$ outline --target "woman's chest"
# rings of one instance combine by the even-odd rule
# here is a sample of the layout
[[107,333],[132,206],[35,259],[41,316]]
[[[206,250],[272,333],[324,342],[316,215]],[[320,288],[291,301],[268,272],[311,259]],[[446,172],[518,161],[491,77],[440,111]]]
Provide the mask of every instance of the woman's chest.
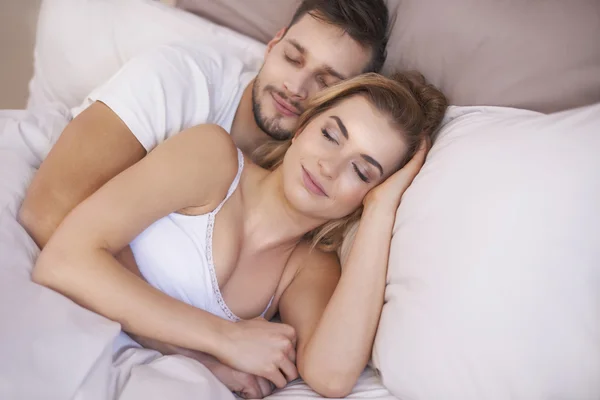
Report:
[[284,251],[259,251],[248,245],[243,236],[241,217],[232,211],[223,210],[217,214],[210,214],[195,216],[172,214],[156,222],[149,227],[130,244],[140,273],[150,284],[172,297],[225,318],[233,319],[240,318],[245,319],[257,317],[263,313],[271,303],[278,287],[289,253]]
[[281,279],[291,252],[282,249],[266,250],[260,249],[260,238],[251,240],[244,237],[241,218],[233,213],[220,213],[213,228],[212,247],[213,265],[218,286],[224,301],[234,314],[243,319],[248,319],[263,315],[272,307],[276,308],[278,299],[276,295],[281,286]]

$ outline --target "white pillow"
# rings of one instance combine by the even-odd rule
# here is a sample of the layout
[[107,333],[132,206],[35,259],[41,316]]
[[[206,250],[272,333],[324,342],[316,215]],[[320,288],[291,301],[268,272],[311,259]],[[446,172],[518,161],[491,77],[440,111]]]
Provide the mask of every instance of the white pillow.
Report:
[[30,84],[29,108],[58,101],[70,108],[79,105],[90,92],[113,75],[132,57],[142,52],[163,44],[185,40],[197,40],[203,43],[216,43],[226,51],[235,53],[250,66],[261,66],[266,45],[187,12],[150,0],[44,0],[40,10],[35,50],[34,75]]
[[385,385],[400,399],[437,400],[534,400],[539,399],[600,400],[600,104],[587,107],[552,115],[500,108],[458,109],[450,112],[455,118],[443,128],[421,172],[405,195],[397,215],[390,259],[386,300],[373,353],[375,366],[380,370]]

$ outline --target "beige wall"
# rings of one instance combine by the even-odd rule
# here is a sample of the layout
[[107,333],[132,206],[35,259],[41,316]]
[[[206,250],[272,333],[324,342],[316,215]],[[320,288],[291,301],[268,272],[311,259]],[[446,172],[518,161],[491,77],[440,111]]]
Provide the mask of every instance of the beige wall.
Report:
[[21,109],[25,107],[27,99],[27,85],[33,73],[33,50],[35,38],[35,30],[38,12],[41,0],[0,0],[0,109]]

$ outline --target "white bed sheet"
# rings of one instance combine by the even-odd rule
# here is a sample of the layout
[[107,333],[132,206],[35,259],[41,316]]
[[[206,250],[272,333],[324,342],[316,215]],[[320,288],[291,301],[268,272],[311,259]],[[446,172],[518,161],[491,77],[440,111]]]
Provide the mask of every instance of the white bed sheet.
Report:
[[[131,349],[112,360],[112,342],[121,330],[118,324],[76,305],[64,296],[31,282],[30,272],[39,251],[36,245],[16,220],[16,215],[29,181],[69,120],[69,111],[61,105],[48,105],[43,108],[26,111],[0,111],[0,361],[0,399],[52,400],[78,399],[108,399],[112,400],[157,399],[181,400],[196,398],[219,400],[235,399],[233,395],[200,363],[182,356],[162,356],[157,352],[145,349]],[[350,398],[365,399],[394,400],[373,371],[368,369],[364,373]],[[283,390],[271,396],[271,399],[311,399],[320,397],[300,381],[296,381]]]

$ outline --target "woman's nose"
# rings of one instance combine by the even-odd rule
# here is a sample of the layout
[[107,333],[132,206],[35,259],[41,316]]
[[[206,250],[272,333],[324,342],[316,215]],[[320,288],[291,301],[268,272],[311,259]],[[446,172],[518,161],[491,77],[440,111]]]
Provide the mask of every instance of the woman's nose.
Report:
[[319,162],[320,171],[323,176],[324,177],[328,179],[332,179],[336,177],[338,172],[338,169],[334,162],[328,160],[322,159],[320,159]]

